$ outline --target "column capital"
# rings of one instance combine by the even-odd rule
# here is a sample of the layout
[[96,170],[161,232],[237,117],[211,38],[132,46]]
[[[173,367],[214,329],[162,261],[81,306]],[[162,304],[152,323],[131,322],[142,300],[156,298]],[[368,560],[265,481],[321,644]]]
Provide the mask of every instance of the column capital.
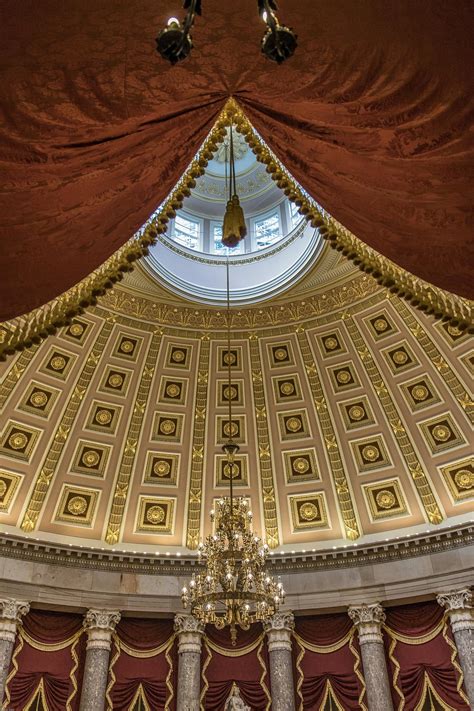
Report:
[[268,646],[269,652],[280,649],[291,651],[292,641],[292,633],[294,629],[294,616],[292,612],[277,612],[271,617],[263,621],[263,626],[268,638]]
[[437,595],[437,601],[439,605],[446,609],[449,616],[452,630],[455,632],[468,629],[474,631],[474,597],[472,591],[468,588],[461,589],[444,592]]
[[120,612],[116,610],[94,609],[89,609],[85,615],[83,625],[88,634],[87,649],[94,648],[110,650],[111,646],[112,634],[121,617]]
[[22,617],[28,613],[30,609],[30,604],[25,601],[8,598],[9,599],[0,599],[0,640],[4,640],[14,642],[18,626],[22,623]]
[[382,607],[379,603],[368,604],[364,603],[359,606],[350,606],[348,609],[348,614],[358,631],[360,645],[370,642],[383,643],[383,640],[381,631],[382,625],[385,620],[385,614]]
[[202,638],[205,629],[205,625],[192,615],[184,613],[176,613],[174,620],[174,629],[178,636],[178,653],[195,652],[200,653]]

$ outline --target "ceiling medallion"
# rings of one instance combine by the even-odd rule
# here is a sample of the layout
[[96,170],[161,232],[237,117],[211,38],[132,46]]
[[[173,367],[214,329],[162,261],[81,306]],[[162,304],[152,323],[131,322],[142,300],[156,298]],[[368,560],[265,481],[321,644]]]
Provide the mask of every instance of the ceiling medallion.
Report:
[[[163,59],[167,60],[173,65],[187,57],[193,47],[192,39],[190,34],[196,14],[201,16],[201,0],[184,0],[183,7],[187,12],[182,24],[177,17],[170,17],[165,28],[161,31],[156,39],[157,51]],[[258,0],[258,10],[262,20],[267,24],[267,29],[262,39],[261,46],[262,53],[269,59],[279,64],[293,55],[297,45],[297,37],[291,29],[280,24],[276,15],[277,5],[275,0]]]
[[[272,616],[284,601],[285,594],[282,583],[268,574],[265,563],[270,548],[252,531],[252,515],[246,498],[233,496],[235,457],[239,449],[230,436],[222,448],[226,456],[229,485],[229,495],[218,500],[215,508],[210,515],[214,530],[198,548],[201,572],[192,576],[188,586],[182,588],[182,601],[185,608],[189,608],[192,615],[204,624],[213,624],[218,630],[229,626],[232,645],[236,645],[237,627],[247,631],[252,623],[266,620]],[[230,309],[229,264],[227,259],[227,352],[230,356]],[[228,357],[228,390],[232,389],[231,361]],[[232,423],[232,399],[228,398],[228,422]]]

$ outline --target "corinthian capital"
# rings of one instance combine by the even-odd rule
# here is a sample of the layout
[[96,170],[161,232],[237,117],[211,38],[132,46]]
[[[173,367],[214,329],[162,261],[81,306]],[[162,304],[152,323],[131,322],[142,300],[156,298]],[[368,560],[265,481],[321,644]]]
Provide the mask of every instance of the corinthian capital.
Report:
[[30,609],[30,605],[29,602],[12,599],[0,599],[0,618],[4,620],[9,620],[17,623],[21,623],[21,618],[28,613]]
[[0,640],[5,640],[10,642],[14,642],[16,636],[17,628],[22,622],[22,617],[29,612],[30,607],[29,602],[12,599],[0,599]]
[[263,621],[263,625],[264,629],[267,633],[273,630],[286,630],[290,632],[294,630],[294,616],[292,612],[276,612],[273,616]]
[[437,599],[438,604],[443,607],[449,612],[455,610],[460,610],[471,609],[474,605],[473,594],[471,590],[467,588],[438,594]]
[[120,612],[101,609],[91,609],[87,611],[84,620],[83,625],[86,630],[88,635],[87,648],[105,649],[110,650],[111,646],[112,634],[121,617]]
[[197,634],[202,635],[204,632],[205,625],[192,615],[183,613],[179,613],[175,615],[174,622],[174,630],[179,634]]
[[458,632],[464,630],[474,630],[474,597],[472,591],[467,588],[441,593],[437,595],[437,601],[439,605],[445,608],[448,614],[453,632]]
[[377,603],[369,604],[364,604],[357,606],[350,606],[348,610],[348,614],[358,631],[360,644],[371,642],[375,642],[379,643],[383,642],[381,631],[382,624],[385,620],[385,614],[381,605]]

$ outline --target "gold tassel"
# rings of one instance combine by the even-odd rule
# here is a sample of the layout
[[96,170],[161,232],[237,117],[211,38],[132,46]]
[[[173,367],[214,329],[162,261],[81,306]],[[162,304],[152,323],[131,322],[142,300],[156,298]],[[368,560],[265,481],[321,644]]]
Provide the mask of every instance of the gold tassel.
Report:
[[228,199],[226,210],[224,217],[222,243],[227,247],[232,248],[238,245],[241,240],[246,236],[247,230],[244,215],[238,196],[235,193],[229,201]]

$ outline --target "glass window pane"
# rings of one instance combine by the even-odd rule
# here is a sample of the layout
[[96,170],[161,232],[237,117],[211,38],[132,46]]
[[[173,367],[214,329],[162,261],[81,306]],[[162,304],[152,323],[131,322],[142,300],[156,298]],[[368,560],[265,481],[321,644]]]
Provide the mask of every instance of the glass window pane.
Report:
[[278,212],[263,219],[255,221],[255,241],[257,249],[262,249],[275,243],[281,238],[280,223]]
[[193,250],[200,250],[200,223],[196,221],[185,218],[179,215],[177,215],[175,219],[174,228],[174,234],[173,238],[175,242]]
[[298,212],[298,207],[295,203],[291,202],[289,203],[290,207],[290,211],[292,226],[294,228],[299,224],[302,219],[302,215]]

